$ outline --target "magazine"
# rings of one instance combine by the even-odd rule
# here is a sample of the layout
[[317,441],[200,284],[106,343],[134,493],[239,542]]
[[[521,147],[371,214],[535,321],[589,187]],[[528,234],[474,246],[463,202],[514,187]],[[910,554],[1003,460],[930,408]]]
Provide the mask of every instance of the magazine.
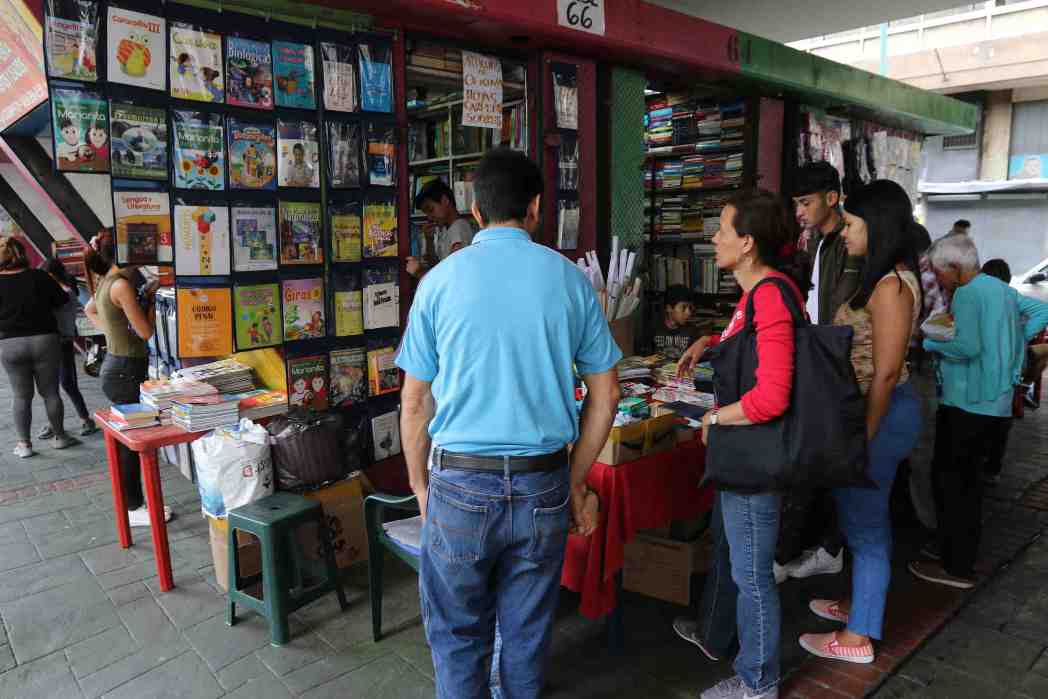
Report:
[[378,46],[363,43],[358,46],[361,83],[361,108],[366,111],[392,113],[392,103],[392,52],[388,47]]
[[178,276],[222,276],[230,274],[230,258],[228,209],[224,206],[201,205],[175,205],[174,211],[175,253],[175,271]]
[[315,188],[320,187],[319,168],[319,145],[316,125],[310,122],[294,122],[278,121],[277,131],[278,165],[279,186],[284,187]]
[[340,44],[323,42],[320,46],[323,64],[324,96],[324,108],[331,111],[352,112],[357,111],[356,85],[356,78],[354,66],[354,49],[350,46]]
[[360,163],[361,147],[361,127],[359,123],[337,122],[328,122],[326,126],[327,133],[329,180],[332,188],[355,188],[361,185],[361,167]]
[[48,77],[93,82],[97,81],[97,45],[99,30],[99,3],[74,0],[47,0],[47,7],[45,27],[45,41]]
[[359,262],[362,258],[362,221],[359,203],[332,205],[328,207],[328,217],[330,224],[332,255],[332,262]]
[[168,135],[166,110],[113,102],[110,107],[111,163],[112,176],[117,177],[139,179],[166,180],[168,176]]
[[375,201],[364,204],[363,214],[363,257],[367,258],[378,257],[396,257],[398,253],[397,236],[398,232],[396,210],[395,203],[384,201]]
[[359,289],[354,290],[336,290],[333,294],[335,321],[335,337],[342,337],[362,335],[364,331],[363,320],[363,292]]
[[302,406],[318,411],[326,410],[328,406],[328,390],[327,385],[328,377],[326,357],[322,355],[290,358],[287,361],[288,371],[289,403],[293,406]]
[[173,247],[169,196],[167,192],[142,191],[118,191],[113,191],[117,263],[123,265],[170,265],[173,260]]
[[400,454],[402,450],[400,431],[400,414],[397,409],[371,418],[372,436],[372,441],[374,448],[374,461],[381,461]]
[[108,104],[101,94],[84,90],[53,88],[51,94],[52,118],[55,162],[57,170],[65,172],[108,172],[110,168],[110,156],[108,118]]
[[368,350],[368,361],[369,391],[371,396],[377,396],[397,391],[400,387],[400,369],[395,365],[396,349],[391,346]]
[[107,80],[111,83],[121,83],[154,90],[166,90],[166,80],[165,65],[167,34],[166,20],[162,17],[108,6],[107,35],[108,52],[107,65]]
[[381,267],[373,267],[365,270],[363,296],[364,328],[370,330],[399,326],[399,304],[398,267],[391,265],[385,265]]
[[290,342],[304,339],[321,338],[326,336],[324,306],[323,283],[321,278],[286,280],[282,281],[283,315],[285,340]]
[[226,38],[226,102],[231,105],[261,109],[273,109],[273,83],[272,56],[270,43],[232,36]]
[[248,123],[229,116],[227,124],[229,163],[229,189],[257,189],[274,190],[276,186],[276,147],[275,130],[272,124],[258,123]]
[[368,398],[368,386],[365,348],[360,348],[343,349],[329,352],[329,388],[330,406],[335,407],[346,407],[363,402]]
[[277,245],[276,208],[267,206],[255,207],[242,207],[234,206],[231,210],[231,230],[233,249],[233,268],[235,272],[246,272],[276,270],[278,266]]
[[224,142],[222,116],[218,114],[186,111],[172,111],[174,178],[174,187],[188,189],[223,190],[225,186]]
[[233,353],[233,331],[231,307],[231,290],[226,287],[216,287],[200,288],[178,287],[176,291],[178,347],[179,357],[183,359],[201,357],[224,357]]
[[224,75],[222,57],[222,40],[220,35],[200,29],[184,23],[172,22],[169,29],[170,59],[169,68],[170,84],[169,89],[171,96],[179,99],[218,103],[224,102]]
[[281,247],[280,264],[285,265],[301,265],[322,264],[324,260],[322,241],[321,207],[319,203],[307,202],[289,202],[281,201],[279,205],[280,221],[280,243]]
[[368,125],[367,150],[367,165],[370,184],[376,186],[393,186],[396,182],[396,157],[395,136],[393,127],[373,123]]
[[276,106],[309,109],[316,109],[314,86],[315,67],[313,49],[311,45],[282,41],[273,41],[273,50],[274,93]]
[[278,283],[270,283],[246,286],[237,286],[234,290],[235,331],[237,350],[242,351],[279,345],[283,343],[283,327],[281,315],[280,292]]

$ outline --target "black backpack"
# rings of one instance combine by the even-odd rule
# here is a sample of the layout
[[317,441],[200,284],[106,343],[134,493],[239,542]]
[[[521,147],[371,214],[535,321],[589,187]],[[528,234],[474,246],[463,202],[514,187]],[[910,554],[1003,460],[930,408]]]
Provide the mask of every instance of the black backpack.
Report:
[[731,405],[755,386],[758,361],[755,329],[753,323],[755,293],[763,284],[775,284],[793,317],[795,336],[795,369],[789,407],[783,415],[767,423],[747,426],[715,426],[710,429],[705,478],[725,490],[752,493],[789,490],[798,487],[873,487],[866,475],[867,451],[864,398],[859,389],[850,357],[853,329],[847,326],[812,325],[801,312],[794,290],[781,278],[771,277],[759,281],[751,290],[745,310],[744,328],[711,350],[717,405]]

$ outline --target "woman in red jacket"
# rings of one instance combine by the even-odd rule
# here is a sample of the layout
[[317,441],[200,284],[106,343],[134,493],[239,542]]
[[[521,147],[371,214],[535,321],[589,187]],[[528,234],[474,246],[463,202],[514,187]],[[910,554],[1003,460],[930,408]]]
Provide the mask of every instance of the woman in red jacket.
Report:
[[[700,699],[774,699],[778,698],[780,618],[778,590],[773,576],[773,562],[778,534],[781,498],[777,492],[746,493],[718,490],[714,511],[714,565],[708,577],[698,620],[680,618],[673,623],[675,631],[713,660],[727,653],[737,633],[740,647],[734,665],[736,675],[703,692]],[[799,266],[795,265],[795,234],[790,218],[778,197],[764,190],[737,194],[722,211],[719,230],[714,237],[717,268],[731,271],[744,292],[726,330],[717,338],[700,338],[685,353],[678,364],[680,376],[689,376],[696,361],[707,348],[739,332],[745,324],[745,310],[751,290],[764,278],[777,277],[786,280],[799,308],[804,308]],[[754,293],[754,322],[758,357],[755,386],[737,402],[711,410],[703,419],[703,440],[713,425],[749,425],[772,421],[785,413],[789,405],[794,373],[794,324],[782,292],[777,285],[765,284]]]

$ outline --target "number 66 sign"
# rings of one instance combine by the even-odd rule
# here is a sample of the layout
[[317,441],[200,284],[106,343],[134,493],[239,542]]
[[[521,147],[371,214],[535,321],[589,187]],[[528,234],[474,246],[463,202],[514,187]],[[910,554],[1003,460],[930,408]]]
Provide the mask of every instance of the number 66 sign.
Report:
[[605,34],[604,0],[558,0],[557,4],[559,25],[582,31],[601,35]]

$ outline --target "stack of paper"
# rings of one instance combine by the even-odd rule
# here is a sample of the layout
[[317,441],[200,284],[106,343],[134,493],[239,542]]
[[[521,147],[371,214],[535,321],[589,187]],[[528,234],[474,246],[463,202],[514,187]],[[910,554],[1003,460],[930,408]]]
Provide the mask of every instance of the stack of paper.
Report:
[[159,379],[143,382],[140,387],[140,401],[162,412],[170,409],[172,400],[180,397],[191,397],[217,394],[218,390],[212,385],[198,381],[175,381]]
[[227,358],[211,363],[183,369],[176,372],[172,375],[172,379],[179,381],[197,381],[209,384],[215,388],[221,393],[243,392],[254,388],[252,372],[251,368],[231,358]]
[[173,423],[188,432],[198,432],[210,430],[222,426],[236,424],[239,419],[239,398],[235,395],[210,395],[173,400],[172,409]]

